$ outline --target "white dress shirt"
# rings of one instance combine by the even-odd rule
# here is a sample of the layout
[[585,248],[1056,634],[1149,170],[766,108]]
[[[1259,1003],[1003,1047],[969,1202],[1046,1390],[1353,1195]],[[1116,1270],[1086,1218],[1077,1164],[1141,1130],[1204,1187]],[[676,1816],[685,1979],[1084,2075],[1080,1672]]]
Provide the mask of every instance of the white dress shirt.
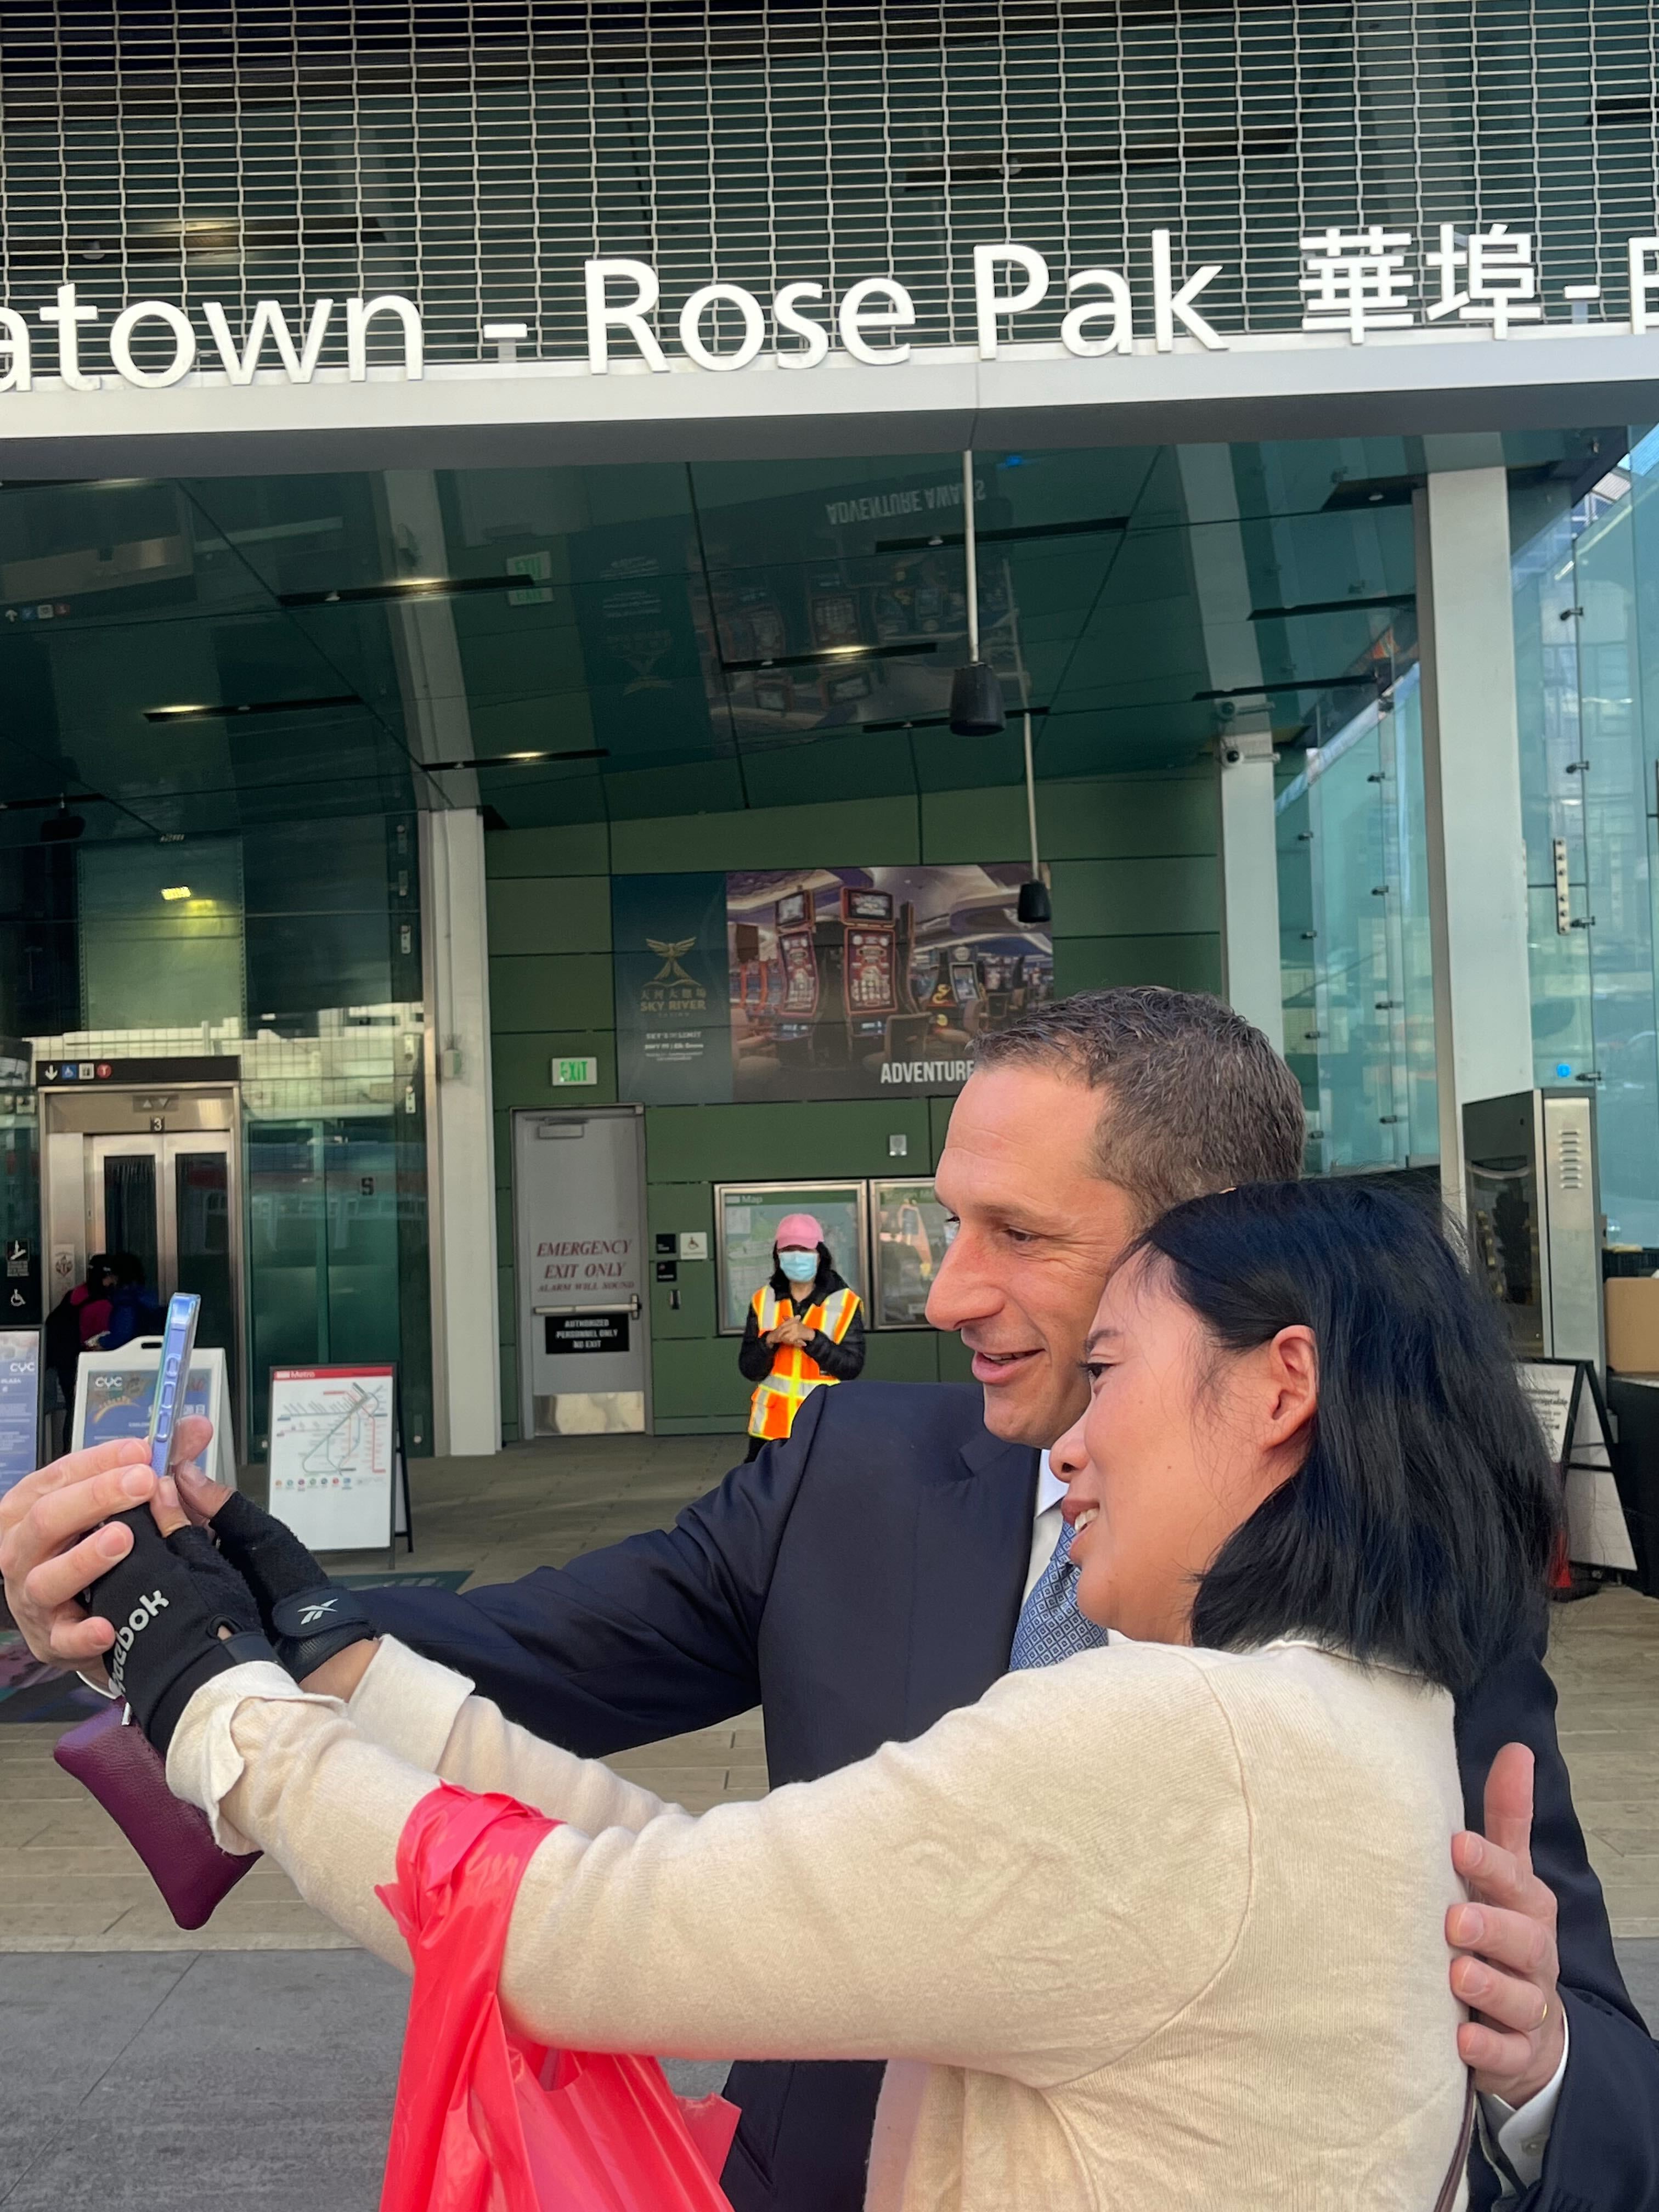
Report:
[[[1562,2060],[1552,2081],[1522,2108],[1513,2108],[1496,2095],[1483,2093],[1479,2100],[1486,2142],[1504,2195],[1510,2197],[1539,2179],[1567,2062],[1565,2019]],[[1047,1451],[1040,1456],[1032,1540],[1024,1595],[1028,1598],[1053,1557],[1063,1524],[1060,1508],[1067,1486],[1052,1473]]]

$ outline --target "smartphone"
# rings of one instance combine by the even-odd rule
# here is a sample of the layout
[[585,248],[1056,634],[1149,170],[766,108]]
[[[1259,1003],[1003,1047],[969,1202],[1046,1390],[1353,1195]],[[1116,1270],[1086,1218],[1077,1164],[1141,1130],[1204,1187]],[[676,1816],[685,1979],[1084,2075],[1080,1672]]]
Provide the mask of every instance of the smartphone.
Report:
[[199,1296],[178,1292],[170,1297],[161,1351],[149,1433],[149,1462],[158,1478],[167,1473],[177,1420],[184,1407],[200,1310]]

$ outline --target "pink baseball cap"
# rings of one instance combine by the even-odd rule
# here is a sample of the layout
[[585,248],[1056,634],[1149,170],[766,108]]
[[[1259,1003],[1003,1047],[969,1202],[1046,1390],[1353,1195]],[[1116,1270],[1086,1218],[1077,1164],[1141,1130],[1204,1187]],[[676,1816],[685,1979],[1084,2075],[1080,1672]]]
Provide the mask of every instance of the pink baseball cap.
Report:
[[827,1242],[821,1224],[814,1217],[803,1212],[788,1214],[779,1224],[775,1241],[777,1249],[797,1247],[811,1250]]

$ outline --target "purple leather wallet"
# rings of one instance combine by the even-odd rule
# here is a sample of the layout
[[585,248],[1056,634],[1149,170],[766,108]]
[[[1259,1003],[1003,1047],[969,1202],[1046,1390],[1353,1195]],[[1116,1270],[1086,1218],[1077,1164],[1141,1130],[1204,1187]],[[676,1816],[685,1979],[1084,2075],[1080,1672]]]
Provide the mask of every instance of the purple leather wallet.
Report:
[[252,1869],[260,1854],[231,1855],[216,1845],[204,1813],[173,1796],[167,1785],[164,1762],[137,1726],[123,1724],[124,1706],[118,1702],[64,1734],[54,1747],[55,1760],[92,1793],[128,1838],[155,1882],[177,1925],[190,1930],[204,1925],[225,1895]]

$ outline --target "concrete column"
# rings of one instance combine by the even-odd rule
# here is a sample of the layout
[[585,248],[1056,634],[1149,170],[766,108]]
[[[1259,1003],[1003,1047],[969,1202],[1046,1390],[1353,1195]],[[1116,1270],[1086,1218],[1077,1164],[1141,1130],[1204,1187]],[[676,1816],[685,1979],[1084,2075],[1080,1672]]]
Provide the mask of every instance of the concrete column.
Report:
[[1261,684],[1262,674],[1230,447],[1208,444],[1176,448],[1189,530],[1190,558],[1212,688],[1238,696],[1218,702],[1217,745],[1224,994],[1231,1006],[1260,1029],[1282,1054],[1284,1042],[1271,714],[1265,694],[1252,696],[1246,687]]
[[1429,890],[1443,1196],[1456,1220],[1466,1217],[1461,1110],[1465,1101],[1526,1090],[1533,1081],[1528,940],[1506,476],[1501,465],[1431,471],[1414,499]]
[[422,814],[422,906],[428,1036],[434,1048],[436,1080],[428,1089],[428,1217],[432,1271],[435,1449],[441,1455],[490,1455],[499,1449],[501,1436],[500,1341],[483,831],[478,811],[458,810]]
[[1276,835],[1273,750],[1270,733],[1244,732],[1222,744],[1219,771],[1224,988],[1230,1004],[1265,1034],[1275,1051],[1283,1054],[1285,1042]]

